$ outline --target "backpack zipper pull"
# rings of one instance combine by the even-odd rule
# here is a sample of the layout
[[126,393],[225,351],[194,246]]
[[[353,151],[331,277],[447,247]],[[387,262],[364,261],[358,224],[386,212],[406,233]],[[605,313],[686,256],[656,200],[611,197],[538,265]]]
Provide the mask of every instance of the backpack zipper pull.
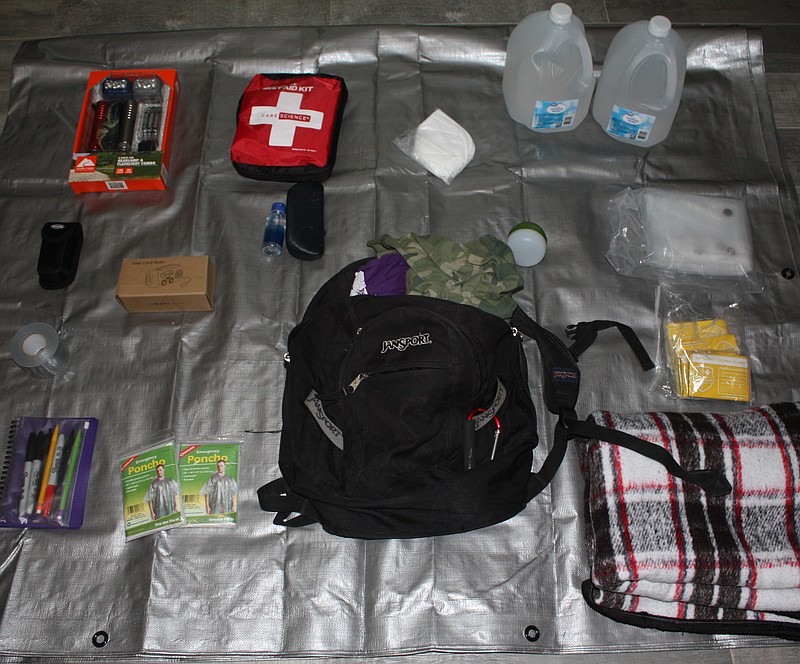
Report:
[[372,374],[369,373],[359,373],[353,381],[349,384],[345,390],[345,394],[350,394],[354,393],[362,381],[367,378]]
[[501,430],[498,418],[495,416],[496,429],[494,434],[493,443],[490,460],[494,461],[496,453]]

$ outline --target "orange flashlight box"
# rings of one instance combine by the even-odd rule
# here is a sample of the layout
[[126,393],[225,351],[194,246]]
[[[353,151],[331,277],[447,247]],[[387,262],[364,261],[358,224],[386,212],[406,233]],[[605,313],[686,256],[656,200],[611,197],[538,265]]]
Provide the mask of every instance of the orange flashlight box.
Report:
[[75,193],[119,191],[162,190],[166,188],[173,126],[179,86],[177,71],[173,69],[96,70],[90,73],[75,139],[69,178],[70,185]]

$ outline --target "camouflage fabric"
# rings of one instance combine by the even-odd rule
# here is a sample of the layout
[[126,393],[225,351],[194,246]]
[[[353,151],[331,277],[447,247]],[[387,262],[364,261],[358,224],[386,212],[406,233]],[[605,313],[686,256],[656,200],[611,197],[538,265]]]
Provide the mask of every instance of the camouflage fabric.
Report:
[[491,235],[486,235],[462,245],[442,236],[435,235],[420,236],[410,233],[398,238],[384,235],[368,243],[376,252],[378,256],[394,251],[403,256],[410,267],[406,275],[407,294],[423,295],[471,305],[508,320],[517,306],[511,294],[523,288],[523,282],[517,270],[513,255],[508,245]]

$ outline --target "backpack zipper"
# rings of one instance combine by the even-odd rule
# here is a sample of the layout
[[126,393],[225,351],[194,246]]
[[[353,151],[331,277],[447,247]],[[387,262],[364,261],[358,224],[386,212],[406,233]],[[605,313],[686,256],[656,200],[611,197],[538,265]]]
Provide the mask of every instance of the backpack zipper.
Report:
[[[473,360],[479,369],[477,379],[473,385],[473,393],[484,380],[483,364],[473,341],[460,324],[441,314],[431,309],[422,310],[428,315],[441,321],[447,327],[455,331],[457,335],[463,340],[467,348],[472,351]],[[340,371],[340,385],[344,385],[346,379],[343,374],[349,357],[364,330],[377,323],[378,319],[374,318],[358,328],[351,343],[347,347]],[[340,389],[344,395],[353,393],[364,378],[358,379],[358,374],[355,379]],[[352,382],[356,382],[355,389],[350,390],[350,386]],[[406,306],[393,310],[412,308]],[[416,368],[435,368],[422,366]],[[359,374],[370,372],[360,372]]]
[[349,395],[353,394],[364,380],[379,375],[387,375],[404,372],[426,370],[446,370],[451,367],[439,364],[432,364],[426,365],[418,364],[413,366],[397,367],[369,372],[361,372],[343,389],[344,395]]

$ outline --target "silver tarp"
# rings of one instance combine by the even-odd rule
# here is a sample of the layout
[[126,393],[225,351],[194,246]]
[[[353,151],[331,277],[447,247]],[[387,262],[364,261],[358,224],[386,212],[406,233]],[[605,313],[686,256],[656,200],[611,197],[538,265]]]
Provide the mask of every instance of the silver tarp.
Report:
[[[335,538],[316,527],[287,531],[258,509],[255,489],[277,475],[285,339],[318,287],[341,266],[370,254],[365,242],[381,234],[436,233],[464,242],[487,232],[503,238],[514,223],[528,219],[542,224],[549,237],[548,255],[538,267],[521,269],[526,286],[516,300],[541,323],[562,335],[566,324],[597,318],[619,319],[633,326],[653,353],[658,341],[653,282],[617,274],[604,257],[611,235],[608,200],[625,186],[670,184],[681,190],[730,194],[746,199],[764,292],[742,298],[757,402],[800,399],[799,280],[781,277],[783,268],[797,269],[798,231],[794,192],[781,159],[766,88],[760,36],[741,29],[682,29],[690,57],[682,108],[667,142],[645,152],[608,140],[591,117],[570,134],[537,135],[512,122],[505,111],[500,85],[509,26],[495,27],[363,27],[232,30],[64,38],[24,43],[15,61],[8,119],[0,146],[0,215],[3,235],[0,277],[1,410],[6,415],[92,416],[101,420],[84,526],[73,532],[0,531],[0,651],[9,654],[62,654],[106,659],[138,655],[397,654],[425,651],[550,653],[775,644],[769,639],[663,633],[618,625],[587,609],[578,588],[587,575],[582,522],[582,483],[574,450],[550,488],[510,521],[469,534],[408,541],[353,541]],[[334,174],[325,185],[326,253],[317,262],[264,262],[259,250],[262,225],[271,202],[284,199],[288,185],[247,180],[237,175],[228,159],[239,95],[256,72],[315,72],[343,75],[350,92]],[[176,66],[181,82],[169,189],[164,192],[73,195],[65,181],[85,83],[91,69]],[[116,460],[167,428],[184,437],[243,432],[240,523],[235,530],[177,529],[125,544]],[[208,253],[219,272],[215,311],[208,314],[127,314],[113,297],[122,258]],[[579,415],[595,410],[710,409],[707,403],[676,403],[654,392],[619,335],[609,333],[580,360],[584,378]],[[391,143],[439,107],[469,131],[477,146],[475,158],[449,187],[425,172]],[[66,291],[44,291],[37,283],[36,264],[44,221],[82,221],[85,237],[78,278]],[[56,326],[71,354],[68,372],[51,380],[34,380],[13,364],[8,350],[15,331],[34,320]],[[542,440],[534,462],[537,467],[549,446],[552,421],[542,402],[536,350],[527,348]],[[596,64],[601,62],[614,30],[588,30]],[[102,629],[110,636],[105,649],[93,648],[91,636]],[[530,624],[542,633],[535,643],[523,636]]]

